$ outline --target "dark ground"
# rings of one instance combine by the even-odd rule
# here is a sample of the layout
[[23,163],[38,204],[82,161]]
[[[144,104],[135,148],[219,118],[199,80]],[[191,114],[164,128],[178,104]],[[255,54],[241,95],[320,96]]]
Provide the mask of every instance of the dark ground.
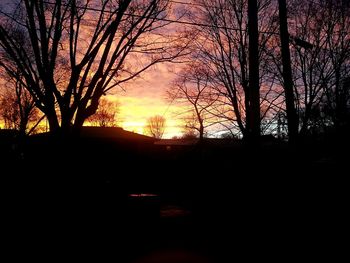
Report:
[[[283,142],[271,140],[263,141],[259,147],[252,148],[239,141],[219,145],[209,142],[171,151],[145,143],[116,142],[98,139],[74,139],[66,140],[40,136],[22,140],[9,137],[1,140],[2,220],[4,247],[14,261],[19,258],[50,261],[55,260],[97,260],[101,262],[175,262],[180,263],[246,261],[254,260],[285,261],[337,260],[345,250],[347,237],[348,183],[349,142],[339,138],[319,141],[311,139],[292,147]],[[133,193],[153,193],[158,196],[146,197],[129,197]]]

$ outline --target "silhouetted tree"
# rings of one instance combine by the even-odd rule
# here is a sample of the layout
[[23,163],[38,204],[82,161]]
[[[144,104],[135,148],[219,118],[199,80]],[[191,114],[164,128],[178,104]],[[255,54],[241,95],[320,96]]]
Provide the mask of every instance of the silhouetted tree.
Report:
[[247,135],[248,139],[253,140],[257,140],[260,135],[260,94],[259,71],[259,43],[258,20],[258,0],[248,0],[248,22],[249,44],[249,84],[248,89],[245,95],[249,101],[246,105],[246,117]]
[[[161,37],[161,28],[170,23],[161,19],[166,18],[169,5],[169,0],[154,0],[136,1],[128,0],[114,1],[110,0],[102,1],[87,1],[67,0],[47,1],[41,0],[35,1],[23,0],[17,9],[15,15],[2,13],[0,21],[0,66],[10,74],[19,71],[23,77],[22,85],[31,93],[37,106],[47,117],[51,132],[61,131],[68,132],[71,128],[79,130],[85,120],[96,112],[99,100],[107,91],[124,83],[137,76],[156,63],[172,60],[182,54],[185,44],[181,36],[168,38]],[[23,46],[22,39],[19,34],[30,40]]]
[[287,17],[287,11],[286,0],[278,0],[279,8],[280,34],[283,71],[283,84],[285,96],[288,128],[288,135],[290,141],[295,141],[298,135],[298,120],[297,113],[295,108],[294,87],[292,76],[291,60],[289,46],[290,43],[289,38],[288,26]]
[[98,108],[95,114],[89,117],[88,120],[93,126],[108,127],[115,127],[117,124],[117,120],[116,116],[119,112],[119,103],[110,101],[106,100],[108,99],[101,98],[99,104]]
[[[212,86],[216,88],[218,92],[225,96],[232,110],[229,117],[243,135],[243,137],[255,137],[259,136],[260,130],[260,120],[264,115],[260,116],[260,104],[269,102],[265,99],[271,91],[270,89],[264,90],[260,101],[259,91],[261,84],[264,80],[265,70],[259,76],[259,68],[265,67],[263,60],[264,54],[267,44],[277,27],[275,21],[275,14],[277,10],[270,1],[259,1],[259,6],[256,2],[249,6],[256,7],[249,11],[250,15],[256,14],[250,20],[253,28],[252,39],[248,42],[249,36],[248,31],[248,0],[240,1],[233,0],[227,1],[216,1],[201,0],[199,9],[194,12],[195,17],[202,19],[203,23],[212,26],[198,26],[194,43],[194,58],[199,61],[206,67],[211,77]],[[249,42],[253,43],[251,47],[254,51],[252,56],[249,55]],[[249,59],[255,60],[251,62],[252,73],[249,72]],[[265,32],[260,34],[258,31]]]
[[230,132],[223,132],[225,133],[221,133],[219,137],[219,138],[226,139],[237,139],[235,135]]
[[185,129],[183,132],[182,137],[181,135],[181,139],[196,139],[198,138],[198,134],[196,134],[196,132],[192,129]]
[[185,125],[184,129],[186,134],[191,131],[194,133],[198,133],[200,139],[204,139],[205,129],[206,129],[223,121],[214,115],[212,113],[219,102],[219,95],[211,85],[211,78],[206,68],[195,62],[193,62],[183,69],[178,75],[171,88],[167,90],[168,98],[172,101],[176,101],[179,103],[183,103],[190,106],[190,110],[185,112],[183,118]]
[[10,76],[3,76],[7,81],[5,85],[2,90],[2,94],[0,96],[0,117],[3,121],[6,129],[13,129],[18,130],[20,134],[24,135],[27,134],[32,133],[42,119],[44,118],[40,116],[38,109],[35,106],[34,100],[28,91],[24,89],[21,83],[20,78],[21,78],[18,74],[15,79]]
[[[297,134],[302,136],[324,130],[331,126],[337,126],[337,105],[342,105],[340,112],[346,112],[346,105],[349,101],[346,90],[341,83],[349,76],[350,68],[350,17],[349,6],[346,1],[309,1],[295,0],[288,2],[288,20],[282,21],[281,30],[289,22],[289,44],[291,61],[292,79],[286,80],[286,73],[281,65],[288,66],[288,62],[282,61],[282,57],[287,55],[278,47],[282,45],[287,51],[287,32],[281,33],[284,44],[277,38],[273,41],[271,47],[271,62],[267,69],[274,63],[275,67],[271,69],[277,80],[275,85],[279,84],[286,89],[285,100],[281,109],[281,116],[286,116],[283,112],[287,109],[286,122],[295,126],[298,122]],[[297,115],[297,121],[293,120],[293,116],[288,116],[288,104],[291,109],[293,95],[295,108]],[[291,82],[293,86],[293,94],[287,95],[287,89],[290,94]],[[283,0],[278,3],[283,4]]]
[[[190,137],[203,139],[205,135],[204,118],[204,116],[200,115],[200,119],[199,121],[198,116],[194,110],[191,111],[186,113],[181,119],[183,124],[182,129],[182,134]],[[201,119],[202,123],[199,123]]]
[[313,2],[306,5],[300,5],[301,1],[297,1],[293,7],[296,32],[294,32],[297,38],[301,38],[305,42],[311,43],[307,46],[298,44],[298,42],[294,42],[293,65],[295,69],[294,75],[296,86],[296,93],[300,119],[300,134],[305,135],[315,125],[319,125],[322,114],[318,114],[317,119],[315,113],[317,112],[321,113],[325,105],[325,96],[328,100],[328,109],[333,118],[334,125],[337,126],[337,107],[346,103],[341,101],[341,97],[346,98],[345,94],[342,89],[342,80],[350,73],[350,44],[349,40],[350,34],[350,9],[345,4],[333,2]]
[[148,118],[145,126],[144,129],[145,134],[149,135],[157,139],[161,139],[165,131],[166,125],[166,120],[163,116],[157,115],[154,116],[149,118]]
[[325,30],[325,34],[327,35],[327,52],[330,58],[330,62],[333,73],[324,90],[326,98],[325,101],[327,109],[336,129],[341,130],[344,126],[349,125],[350,93],[350,86],[349,82],[350,78],[350,5],[349,1],[328,1],[330,2],[323,3],[327,13],[327,22]]

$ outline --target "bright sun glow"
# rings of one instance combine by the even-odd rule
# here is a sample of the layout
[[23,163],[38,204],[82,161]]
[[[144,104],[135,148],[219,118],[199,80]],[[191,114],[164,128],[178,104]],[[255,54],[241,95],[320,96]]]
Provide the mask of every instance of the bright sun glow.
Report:
[[120,110],[119,117],[116,118],[119,120],[119,125],[126,130],[142,134],[144,133],[144,127],[147,121],[147,118],[151,117],[155,115],[160,115],[166,117],[166,129],[163,138],[170,138],[181,135],[181,121],[177,119],[172,117],[176,111],[182,111],[178,106],[174,105],[169,106],[167,102],[159,98],[153,97],[143,97],[109,96],[108,99],[113,100],[118,100],[120,103]]

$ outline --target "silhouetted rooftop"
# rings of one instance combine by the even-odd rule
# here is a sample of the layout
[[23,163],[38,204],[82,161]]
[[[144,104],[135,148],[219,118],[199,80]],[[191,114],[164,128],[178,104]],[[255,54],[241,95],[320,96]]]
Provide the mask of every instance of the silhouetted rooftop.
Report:
[[[159,140],[154,142],[155,145],[174,146],[189,146],[198,144],[201,141],[197,138],[193,139],[165,139]],[[241,140],[234,139],[228,138],[229,139],[223,138],[206,138],[202,141],[205,145],[224,146],[240,143],[241,143]]]
[[161,140],[155,141],[154,144],[157,145],[174,146],[181,146],[194,145],[198,143],[199,139],[163,139]]

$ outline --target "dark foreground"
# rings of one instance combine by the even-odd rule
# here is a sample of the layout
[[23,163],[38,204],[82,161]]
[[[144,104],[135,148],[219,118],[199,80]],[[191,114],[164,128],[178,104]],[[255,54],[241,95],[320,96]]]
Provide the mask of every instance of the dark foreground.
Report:
[[[2,232],[5,248],[12,260],[20,259],[53,261],[57,260],[74,261],[172,263],[220,262],[260,260],[276,261],[311,261],[322,259],[337,261],[345,252],[347,235],[348,185],[345,180],[348,175],[348,142],[341,143],[333,141],[327,143],[309,142],[291,147],[282,142],[266,141],[254,148],[241,142],[214,144],[194,145],[185,149],[174,149],[155,147],[148,143],[134,144],[84,138],[67,140],[45,137],[27,139],[16,144],[2,143]],[[151,192],[150,196],[139,194]]]

